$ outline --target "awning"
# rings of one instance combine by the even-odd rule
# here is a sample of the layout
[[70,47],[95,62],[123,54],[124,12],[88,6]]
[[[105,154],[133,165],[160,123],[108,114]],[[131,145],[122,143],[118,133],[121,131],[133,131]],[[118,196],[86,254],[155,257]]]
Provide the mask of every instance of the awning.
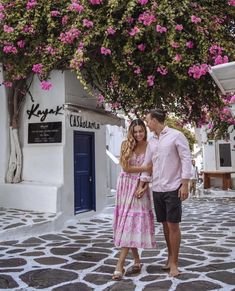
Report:
[[227,63],[214,66],[212,66],[209,70],[209,72],[212,77],[223,94],[235,92],[235,62],[231,62]]
[[125,121],[124,119],[113,114],[103,109],[93,108],[91,108],[75,104],[69,103],[65,103],[64,105],[64,109],[68,114],[75,113],[82,117],[82,119],[89,120],[92,122],[100,123],[102,125],[115,125],[125,127]]

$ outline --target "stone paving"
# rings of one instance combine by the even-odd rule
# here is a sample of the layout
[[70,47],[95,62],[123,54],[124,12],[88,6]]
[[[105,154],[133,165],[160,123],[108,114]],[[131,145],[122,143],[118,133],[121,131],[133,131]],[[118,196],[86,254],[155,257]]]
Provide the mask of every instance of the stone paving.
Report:
[[166,247],[161,227],[156,223],[156,240],[158,244],[157,249],[147,250],[141,250],[141,254],[143,266],[141,274],[131,274],[130,270],[132,263],[131,256],[128,257],[126,264],[126,274],[122,281],[117,282],[110,280],[117,261],[118,251],[113,245],[112,238],[112,219],[113,207],[108,207],[104,213],[90,219],[70,220],[62,231],[35,236],[28,238],[0,242],[0,290],[9,289],[19,291],[25,290],[80,291],[100,290],[111,291],[119,290],[128,291],[137,291],[141,290],[148,291],[161,290],[191,291],[218,290],[235,291],[235,198],[231,197],[225,198],[212,198],[205,198],[189,199],[184,202],[183,221],[181,225],[182,233],[182,240],[180,252],[180,265],[181,275],[176,278],[169,277],[168,272],[162,270],[162,266],[166,258]]
[[0,208],[0,233],[5,230],[10,229],[16,228],[17,227],[33,225],[33,224],[46,222],[50,219],[51,219],[55,218],[56,214],[39,212],[26,210]]

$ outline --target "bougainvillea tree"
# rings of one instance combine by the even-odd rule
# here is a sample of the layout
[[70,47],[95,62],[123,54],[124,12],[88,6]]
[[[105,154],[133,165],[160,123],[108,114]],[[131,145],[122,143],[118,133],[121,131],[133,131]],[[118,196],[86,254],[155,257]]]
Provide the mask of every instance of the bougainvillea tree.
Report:
[[[50,83],[50,71],[54,69],[74,69],[83,85],[98,96],[99,103],[108,102],[113,110],[121,109],[126,112],[139,113],[151,107],[161,107],[181,118],[185,122],[194,122],[198,124],[206,121],[207,112],[215,112],[224,106],[224,101],[208,72],[208,66],[234,61],[235,57],[235,0],[202,0],[198,1],[186,0],[179,1],[171,0],[30,0],[0,0],[0,60],[3,64],[5,77],[4,84],[8,89],[11,127],[17,130],[19,109],[20,105],[29,89],[30,83],[35,76],[40,79],[42,89],[49,90],[51,86],[56,85]],[[214,119],[217,123],[221,121],[217,114]],[[234,117],[226,122],[234,123]]]

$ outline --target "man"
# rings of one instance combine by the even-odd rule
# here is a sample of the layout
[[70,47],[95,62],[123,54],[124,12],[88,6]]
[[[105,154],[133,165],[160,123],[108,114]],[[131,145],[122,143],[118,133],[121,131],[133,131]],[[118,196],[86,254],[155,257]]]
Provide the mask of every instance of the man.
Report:
[[192,160],[191,172],[190,187],[190,195],[191,193],[194,198],[196,194],[196,184],[198,180],[199,176],[197,167],[195,163],[195,160]]
[[[157,219],[157,221],[162,223],[165,238],[168,250],[168,259],[165,266],[162,268],[169,269],[170,276],[179,276],[178,263],[178,258],[181,236],[179,224],[181,221],[181,217],[182,211],[181,202],[188,198],[188,185],[191,173],[191,155],[187,139],[180,131],[168,127],[164,124],[166,116],[165,112],[158,110],[152,110],[147,114],[146,119],[147,126],[153,134],[148,143],[144,164],[148,164],[152,162],[152,186],[154,206]],[[141,199],[143,193],[141,189],[144,188],[144,184],[150,181],[150,177],[147,172],[141,174],[139,187],[136,193],[136,196]]]

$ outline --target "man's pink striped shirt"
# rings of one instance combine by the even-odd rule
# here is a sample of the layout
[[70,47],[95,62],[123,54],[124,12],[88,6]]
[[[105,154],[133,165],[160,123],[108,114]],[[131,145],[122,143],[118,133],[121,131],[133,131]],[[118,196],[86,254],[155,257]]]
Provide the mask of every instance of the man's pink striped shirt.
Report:
[[152,190],[158,192],[164,192],[173,191],[179,188],[182,182],[182,179],[190,179],[191,171],[191,155],[189,145],[187,140],[185,136],[179,131],[169,127],[165,126],[158,137],[155,133],[149,140],[146,152],[144,163],[142,163],[146,165],[152,162],[153,164],[152,177],[150,177],[148,173],[142,173],[140,177],[141,181],[152,182]]

